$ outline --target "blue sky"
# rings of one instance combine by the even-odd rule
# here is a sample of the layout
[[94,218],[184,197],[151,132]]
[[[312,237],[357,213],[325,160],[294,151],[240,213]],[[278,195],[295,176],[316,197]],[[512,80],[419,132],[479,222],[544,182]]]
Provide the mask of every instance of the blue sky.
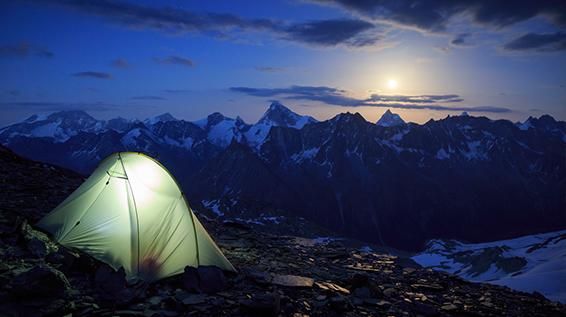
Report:
[[216,111],[252,122],[260,117],[270,100],[279,100],[298,113],[309,114],[322,121],[344,111],[361,112],[367,120],[374,121],[389,107],[408,121],[421,122],[467,111],[474,115],[519,120],[547,113],[566,121],[566,2],[558,1],[486,1],[395,1],[381,0],[361,2],[344,0],[288,1],[150,1],[142,2],[112,1],[55,1],[3,2],[0,7],[0,125],[5,125],[33,114],[69,109],[83,109],[98,118],[123,117],[143,118],[165,112],[189,120],[196,120]]

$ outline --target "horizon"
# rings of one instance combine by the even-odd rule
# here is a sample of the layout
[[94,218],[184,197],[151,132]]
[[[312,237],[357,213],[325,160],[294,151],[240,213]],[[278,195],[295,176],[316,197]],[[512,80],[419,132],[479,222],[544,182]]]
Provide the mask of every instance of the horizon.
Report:
[[85,110],[97,118],[107,119],[117,116],[143,118],[165,112],[188,121],[195,121],[217,111],[231,117],[241,116],[246,122],[257,122],[269,100],[280,100],[295,112],[325,120],[343,112],[358,112],[370,122],[376,122],[388,108],[408,121],[420,124],[466,111],[471,115],[516,122],[547,114],[561,121],[566,120],[566,73],[559,69],[566,69],[566,11],[563,4],[550,2],[517,3],[512,6],[488,2],[445,3],[430,1],[416,3],[416,7],[386,3],[353,4],[343,0],[283,1],[266,3],[218,1],[212,3],[167,1],[157,2],[106,1],[92,2],[50,0],[50,1],[1,3],[0,66],[4,71],[0,79],[0,127],[33,114],[66,110]]
[[[256,124],[260,121],[262,116],[268,112],[270,106],[274,103],[270,103],[265,109],[265,111],[256,121],[249,121],[242,118],[238,115],[232,117],[217,111],[211,113],[204,117],[198,118],[194,120],[190,120],[174,115],[167,111],[144,117],[131,117],[117,116],[105,118],[101,118],[92,114],[89,110],[75,109],[71,109],[39,113],[34,113],[28,116],[19,119],[6,125],[0,125],[0,129],[24,122],[26,120],[34,116],[38,116],[41,121],[53,114],[68,112],[81,112],[86,114],[99,121],[108,121],[108,120],[121,118],[130,121],[136,121],[140,122],[165,115],[170,115],[176,120],[180,120],[193,123],[206,119],[211,115],[215,113],[219,113],[226,118],[234,120],[239,117],[245,124],[252,125]],[[517,124],[526,122],[531,118],[537,119],[546,116],[551,116],[554,120],[563,122],[565,121],[556,118],[549,114],[544,113],[537,116],[530,116],[522,120],[516,121],[504,118],[500,118],[498,119],[489,117],[489,115],[476,115],[467,113],[464,111],[458,114],[448,114],[444,117],[438,118],[431,118],[425,122],[420,123],[407,120],[393,109],[385,108],[385,111],[374,121],[369,120],[362,113],[355,111],[354,112],[348,111],[337,113],[330,117],[322,119],[312,116],[311,117],[320,122],[331,120],[336,117],[343,114],[360,114],[364,120],[370,123],[375,124],[384,116],[387,111],[395,115],[399,115],[404,122],[409,124],[423,125],[430,121],[437,121],[446,119],[450,117],[466,116],[480,118],[486,118],[492,121],[505,120]],[[277,101],[274,101],[298,115],[303,116],[307,116],[307,115],[294,111],[286,105]]]

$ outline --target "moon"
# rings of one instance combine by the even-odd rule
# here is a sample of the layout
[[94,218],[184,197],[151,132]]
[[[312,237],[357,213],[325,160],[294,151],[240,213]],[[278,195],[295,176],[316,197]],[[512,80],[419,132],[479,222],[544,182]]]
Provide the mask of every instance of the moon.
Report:
[[399,83],[395,80],[393,79],[389,79],[391,80],[388,80],[387,85],[389,89],[393,89],[397,88],[398,84]]

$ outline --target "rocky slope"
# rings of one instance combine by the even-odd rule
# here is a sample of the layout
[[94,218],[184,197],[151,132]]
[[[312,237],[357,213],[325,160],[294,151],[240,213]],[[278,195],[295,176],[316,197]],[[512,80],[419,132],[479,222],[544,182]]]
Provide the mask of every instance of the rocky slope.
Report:
[[415,316],[473,315],[484,316],[561,316],[566,314],[566,306],[549,301],[539,294],[531,295],[492,285],[466,282],[457,277],[419,267],[409,259],[380,252],[364,252],[350,246],[347,241],[324,243],[318,240],[258,232],[239,222],[210,221],[201,215],[202,220],[225,254],[240,272],[226,276],[213,268],[187,269],[184,274],[149,285],[142,284],[126,285],[123,271],[116,272],[83,254],[73,252],[55,244],[45,235],[28,225],[45,213],[72,191],[82,181],[80,176],[62,169],[21,159],[8,150],[0,148],[1,171],[0,226],[0,314],[4,316],[126,316],[237,316],[241,315],[278,316],[365,316],[376,315]]

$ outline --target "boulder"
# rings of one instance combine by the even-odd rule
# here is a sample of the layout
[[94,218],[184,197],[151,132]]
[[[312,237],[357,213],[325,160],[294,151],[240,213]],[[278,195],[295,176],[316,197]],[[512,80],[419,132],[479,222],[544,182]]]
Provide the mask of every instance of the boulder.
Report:
[[218,292],[226,288],[227,284],[226,279],[222,270],[214,266],[201,266],[197,268],[187,266],[182,276],[182,283],[185,289],[189,291],[196,292],[213,293]]
[[127,289],[126,274],[125,270],[122,267],[117,271],[110,267],[109,265],[102,263],[96,272],[94,276],[94,284],[97,288],[101,290],[107,295],[111,297],[115,297],[121,294]]
[[63,273],[47,265],[41,264],[27,270],[20,272],[11,279],[7,286],[8,289],[11,294],[20,297],[63,297],[70,288],[69,282]]
[[41,232],[34,230],[25,220],[22,224],[21,229],[22,236],[26,244],[26,246],[29,252],[36,257],[44,257],[53,252],[55,252],[58,250],[58,246],[52,241],[51,241],[47,235]]

